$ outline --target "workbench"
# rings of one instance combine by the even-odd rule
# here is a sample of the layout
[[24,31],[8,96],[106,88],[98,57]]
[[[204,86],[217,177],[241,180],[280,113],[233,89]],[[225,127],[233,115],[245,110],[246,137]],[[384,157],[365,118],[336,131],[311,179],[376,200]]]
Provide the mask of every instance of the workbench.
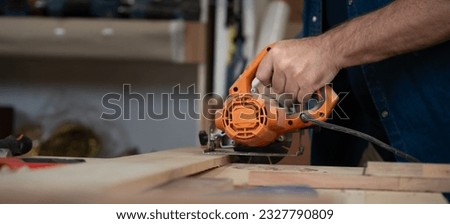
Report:
[[356,203],[447,203],[441,192],[450,192],[450,165],[442,164],[402,163],[370,162],[364,167],[329,167],[323,166],[238,164],[232,162],[231,157],[224,155],[205,155],[200,147],[176,149],[125,157],[106,159],[89,158],[85,163],[71,164],[39,169],[23,169],[0,172],[0,203],[182,203]]

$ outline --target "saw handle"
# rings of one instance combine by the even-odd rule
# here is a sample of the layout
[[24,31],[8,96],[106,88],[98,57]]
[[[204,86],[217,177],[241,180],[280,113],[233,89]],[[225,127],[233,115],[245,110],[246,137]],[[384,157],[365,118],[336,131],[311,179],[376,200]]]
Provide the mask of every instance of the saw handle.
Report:
[[[300,116],[302,113],[310,118],[318,120],[325,121],[331,114],[332,110],[338,101],[338,96],[329,85],[325,85],[325,86],[315,92],[317,97],[318,103],[315,107],[299,113],[292,114],[278,113],[281,114],[278,118],[279,122],[279,126],[283,127],[281,132],[290,131],[296,129],[310,127],[308,126],[314,125],[310,122],[303,121]],[[229,94],[242,94],[251,93],[252,81],[255,79],[257,70],[262,60],[272,48],[275,44],[270,44],[261,51],[260,52],[253,61],[244,71],[229,89]]]
[[282,122],[280,126],[284,127],[283,132],[292,130],[305,128],[313,125],[312,122],[302,120],[300,116],[304,115],[311,119],[323,121],[327,120],[338,101],[338,95],[335,93],[330,85],[326,85],[315,92],[316,96],[315,98],[318,103],[312,108],[298,113],[292,114],[286,114],[285,116],[281,115],[278,118],[279,122]]
[[274,44],[271,44],[264,48],[256,57],[247,67],[244,71],[229,89],[229,94],[238,94],[251,93],[252,83],[253,80],[255,79],[257,70],[259,65],[262,60],[271,49],[273,45]]

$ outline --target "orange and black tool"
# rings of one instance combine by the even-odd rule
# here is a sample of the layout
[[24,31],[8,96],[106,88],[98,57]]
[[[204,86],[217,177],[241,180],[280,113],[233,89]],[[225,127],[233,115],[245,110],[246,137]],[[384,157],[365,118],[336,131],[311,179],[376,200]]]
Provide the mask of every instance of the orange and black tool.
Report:
[[306,115],[310,118],[322,121],[325,121],[338,101],[338,96],[329,85],[327,85],[314,93],[317,103],[313,108],[297,113],[291,113],[285,108],[279,106],[278,102],[261,94],[251,93],[252,82],[255,78],[258,67],[261,61],[272,48],[271,45],[261,51],[256,58],[246,69],[229,89],[229,96],[224,103],[223,109],[216,112],[215,121],[216,128],[221,130],[235,143],[246,146],[253,147],[260,147],[265,146],[273,142],[281,135],[288,132],[309,127],[313,125],[313,123],[303,120],[301,115]]
[[[316,92],[312,98],[317,102],[311,109],[307,108],[302,111],[298,112],[282,106],[274,99],[264,95],[252,91],[252,82],[255,78],[258,67],[261,61],[271,49],[272,44],[261,51],[254,60],[234,83],[229,90],[229,96],[224,103],[223,109],[216,112],[215,120],[214,124],[217,129],[211,128],[209,139],[206,139],[204,131],[199,134],[202,145],[209,140],[209,148],[204,153],[219,154],[227,154],[241,156],[250,156],[271,157],[268,161],[272,163],[272,158],[279,158],[275,161],[279,161],[280,156],[297,156],[301,154],[300,151],[294,154],[282,153],[286,152],[285,147],[276,142],[282,142],[282,136],[292,131],[309,127],[313,125],[348,134],[361,138],[411,162],[420,162],[417,158],[391,146],[365,133],[330,123],[325,122],[332,112],[338,101],[338,96],[328,84]],[[234,152],[227,150],[216,150],[217,141],[224,149],[233,148]]]

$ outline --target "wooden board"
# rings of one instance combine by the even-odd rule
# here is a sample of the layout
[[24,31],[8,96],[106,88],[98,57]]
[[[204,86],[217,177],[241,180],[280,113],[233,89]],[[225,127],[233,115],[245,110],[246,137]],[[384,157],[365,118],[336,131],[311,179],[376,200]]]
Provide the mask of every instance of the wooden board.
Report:
[[450,165],[444,164],[434,164],[412,163],[376,162],[369,162],[365,171],[365,175],[374,176],[382,176],[405,177],[410,177],[433,178],[450,178]]
[[305,174],[296,172],[252,171],[249,175],[249,185],[254,186],[290,185],[303,185],[315,188],[334,189],[353,189],[376,190],[408,191],[425,192],[450,192],[450,179],[438,178],[431,179],[408,177],[393,177],[371,176],[358,176],[334,174]]
[[270,203],[294,204],[305,203],[332,203],[337,201],[326,195],[318,195],[314,189],[301,187],[285,187],[281,186],[267,187],[255,187],[249,188],[235,187],[230,179],[216,178],[210,178],[188,177],[168,183],[141,194],[129,195],[120,195],[110,194],[103,198],[96,198],[96,203],[165,203],[214,203],[237,203],[241,204]]
[[[273,166],[267,165],[235,164],[231,164],[206,172],[197,175],[198,177],[219,178],[230,178],[236,186],[246,187],[261,186],[281,186],[285,185],[298,186],[306,186],[314,188],[317,191],[320,198],[326,198],[337,203],[447,203],[447,201],[439,191],[448,189],[448,179],[442,178],[438,178],[424,179],[419,176],[398,178],[400,177],[366,176],[364,175],[366,167],[338,167],[316,166],[289,166],[277,165]],[[391,165],[400,166],[403,164],[391,163],[380,163],[387,166]],[[435,192],[423,192],[431,190]]]
[[206,28],[205,24],[191,22],[187,22],[185,26],[184,33],[184,62],[189,63],[206,63]]
[[[307,187],[300,187],[296,186],[292,187],[282,186],[264,187],[242,186],[233,186],[232,180],[218,177],[205,178],[200,175],[195,176],[173,181],[167,184],[160,186],[142,194],[124,197],[123,195],[118,197],[110,196],[100,201],[106,203],[112,202],[131,203],[242,203],[283,203],[287,204],[292,203],[298,204],[305,203],[401,203],[448,203],[441,193],[421,192],[403,192],[371,190],[331,189],[315,189]],[[252,166],[239,164],[240,165],[229,165],[206,172],[210,173],[214,172],[218,169],[231,171],[230,166],[243,168]],[[351,174],[348,170],[340,173],[344,173]],[[265,166],[257,166],[252,168],[254,169]]]
[[423,192],[401,192],[389,191],[367,190],[333,189],[317,189],[318,195],[324,197],[333,198],[336,203],[357,204],[423,204],[430,204],[428,203],[437,204],[445,204],[448,202],[443,195],[439,193]]
[[[228,156],[203,155],[201,148],[193,147],[112,159],[93,159],[84,164],[68,165],[56,168],[49,168],[35,171],[25,170],[19,172],[0,175],[0,202],[5,203],[281,203],[285,204],[318,203],[447,203],[440,192],[450,190],[450,178],[445,178],[442,166],[434,167],[442,172],[429,171],[413,172],[417,167],[397,167],[404,164],[388,163],[369,165],[375,174],[375,166],[382,170],[399,170],[397,176],[381,176],[384,171],[371,176],[367,175],[366,168],[360,167],[299,166],[285,165],[229,164]],[[430,170],[423,164],[422,170]]]
[[[367,167],[362,174],[354,173],[344,173],[340,172],[328,173],[321,172],[307,173],[283,169],[268,171],[258,170],[250,172],[248,183],[250,185],[262,186],[278,184],[279,185],[305,185],[316,188],[335,189],[353,189],[376,190],[408,191],[423,192],[450,192],[450,165],[442,164],[395,163],[377,162],[369,162]],[[333,169],[339,170],[342,168],[334,168]]]
[[110,196],[109,198],[103,198],[101,202],[142,203],[249,203],[280,203],[289,204],[293,203],[297,204],[308,203],[381,203],[388,204],[397,203],[406,204],[423,203],[444,204],[448,202],[441,193],[421,192],[400,192],[390,191],[368,190],[332,189],[314,189],[306,187],[298,187],[291,189],[285,186],[262,187],[234,187],[230,179],[216,178],[188,177],[168,183],[143,194],[124,197],[123,195],[119,197]]
[[[239,186],[245,186],[249,185],[249,176],[251,172],[256,171],[264,171],[287,172],[294,172],[306,174],[330,174],[351,175],[353,176],[358,175],[362,175],[365,169],[361,167],[342,167],[320,166],[305,166],[283,165],[266,165],[244,164],[230,164],[198,175],[199,177],[212,178],[228,178],[233,180],[234,185]],[[274,176],[278,175],[275,172]]]
[[[367,169],[360,167],[338,167],[316,166],[294,166],[278,165],[274,166],[266,165],[232,164],[199,175],[203,177],[229,178],[233,180],[234,184],[240,186],[264,186],[287,185],[302,185],[315,188],[330,189],[353,189],[376,190],[408,191],[419,192],[450,192],[450,178],[446,178],[446,171],[449,165],[435,164],[424,164],[392,163],[369,163]],[[420,172],[417,171],[418,167],[420,168]],[[376,172],[376,166],[379,172]],[[392,172],[384,171],[391,170]]]
[[139,194],[159,185],[184,177],[229,163],[228,156],[219,156],[203,155],[202,150],[195,147],[193,148],[184,148],[121,158],[97,160],[93,163],[78,164],[61,167],[21,172],[8,175],[2,175],[0,185],[0,202],[9,202],[46,203],[53,202],[79,202],[92,201],[106,195],[128,195]]

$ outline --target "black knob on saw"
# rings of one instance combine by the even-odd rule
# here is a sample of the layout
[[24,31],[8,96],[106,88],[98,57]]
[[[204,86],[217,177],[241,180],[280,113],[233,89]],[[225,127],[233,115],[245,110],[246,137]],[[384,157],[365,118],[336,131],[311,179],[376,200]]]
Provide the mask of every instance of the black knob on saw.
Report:
[[15,136],[11,135],[5,138],[0,140],[0,148],[10,149],[12,156],[17,156],[25,154],[29,152],[32,148],[32,143],[31,139],[21,134],[17,136]]
[[199,133],[199,140],[201,145],[204,146],[208,144],[208,135],[206,131],[202,130]]

